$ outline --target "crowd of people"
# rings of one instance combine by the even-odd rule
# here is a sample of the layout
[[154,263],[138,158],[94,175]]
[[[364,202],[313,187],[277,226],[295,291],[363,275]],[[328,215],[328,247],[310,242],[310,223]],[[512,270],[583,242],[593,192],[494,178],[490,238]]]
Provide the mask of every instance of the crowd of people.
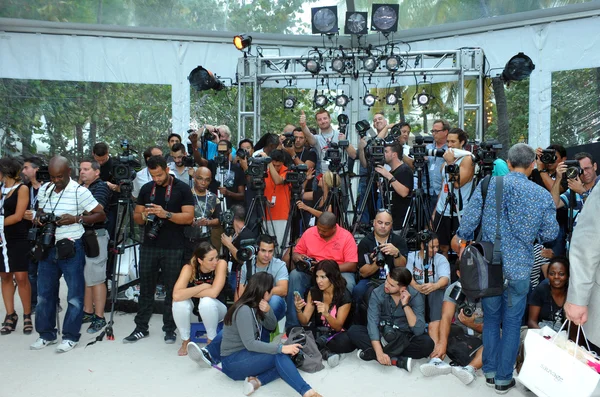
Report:
[[[177,353],[209,366],[220,366],[229,378],[242,381],[246,396],[279,377],[302,396],[320,396],[301,377],[292,358],[302,354],[303,345],[284,341],[299,326],[312,333],[322,359],[335,368],[344,355],[356,351],[359,359],[412,371],[413,359],[428,358],[419,368],[425,376],[452,374],[469,385],[481,369],[486,383],[502,395],[514,387],[513,371],[521,341],[521,327],[560,329],[567,317],[584,322],[585,299],[574,299],[569,310],[569,249],[574,230],[588,213],[583,210],[598,180],[596,164],[590,153],[578,153],[570,163],[562,146],[534,149],[522,143],[508,149],[506,161],[497,159],[484,190],[478,157],[465,150],[468,140],[466,132],[441,120],[434,120],[424,168],[409,148],[410,124],[389,125],[383,113],[375,114],[371,135],[362,134],[356,148],[332,125],[330,113],[322,109],[315,113],[316,130],[309,127],[306,114],[299,115],[298,126],[286,125],[280,134],[265,134],[258,143],[244,138],[234,148],[228,126],[208,126],[189,134],[187,149],[178,133],[167,136],[168,151],[152,145],[143,152],[145,165],[131,182],[115,177],[117,164],[105,143],[94,144],[91,157],[79,160],[77,174],[67,159],[58,155],[48,160],[48,181],[40,180],[41,158],[0,158],[2,222],[0,226],[2,294],[6,311],[0,334],[17,333],[19,316],[14,301],[17,290],[23,306],[23,334],[39,334],[31,349],[38,350],[59,343],[56,316],[61,276],[67,287],[67,305],[58,352],[67,352],[78,345],[82,324],[89,323],[86,333],[95,334],[106,327],[107,278],[113,270],[114,254],[107,249],[122,231],[117,223],[120,199],[132,200],[134,211],[131,220],[140,227],[139,298],[134,330],[122,341],[131,344],[150,336],[149,325],[159,284],[164,292],[163,323],[164,343],[182,342]],[[500,229],[505,293],[471,302],[463,295],[456,258],[476,236],[478,227],[482,241],[494,242]],[[360,237],[342,215],[348,212],[354,160],[358,161],[358,206],[367,209],[354,222],[364,223]],[[195,315],[205,324],[207,343],[203,346],[192,341],[191,324]],[[414,230],[417,217],[427,219],[422,230]],[[423,180],[415,177],[415,167],[426,170]],[[424,205],[414,205],[422,197]]]

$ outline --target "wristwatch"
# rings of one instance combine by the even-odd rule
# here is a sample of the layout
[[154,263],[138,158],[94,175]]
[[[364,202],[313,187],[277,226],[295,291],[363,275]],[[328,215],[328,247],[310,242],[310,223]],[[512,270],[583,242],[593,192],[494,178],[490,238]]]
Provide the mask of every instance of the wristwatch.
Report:
[[294,160],[297,158],[297,155],[295,155],[291,157],[293,161]]
[[391,184],[396,181],[398,180],[393,176],[391,176],[393,177],[389,179],[389,184]]
[[586,200],[588,197],[590,193],[589,191],[586,191],[582,193],[581,196],[583,200]]
[[172,214],[171,212],[167,212],[166,215],[166,219],[170,220],[172,218]]
[[83,220],[83,215],[80,215],[78,220],[78,224],[82,225],[84,223]]
[[400,251],[398,251],[398,254],[394,256],[394,259],[399,258],[401,255]]

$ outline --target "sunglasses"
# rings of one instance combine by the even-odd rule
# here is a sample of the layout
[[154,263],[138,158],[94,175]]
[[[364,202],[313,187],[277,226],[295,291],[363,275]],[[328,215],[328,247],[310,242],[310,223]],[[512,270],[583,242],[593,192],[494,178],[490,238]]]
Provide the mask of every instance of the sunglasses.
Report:
[[385,212],[387,213],[391,215],[392,215],[392,213],[389,209],[385,208],[381,208],[376,212],[381,213]]

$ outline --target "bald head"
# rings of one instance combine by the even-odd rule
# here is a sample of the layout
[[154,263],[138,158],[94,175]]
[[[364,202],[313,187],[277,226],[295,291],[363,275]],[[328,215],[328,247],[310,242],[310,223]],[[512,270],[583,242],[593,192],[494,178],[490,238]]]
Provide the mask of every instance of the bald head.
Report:
[[336,222],[336,217],[332,212],[324,211],[318,219],[318,223],[319,225],[327,227],[331,227],[335,226]]
[[212,173],[209,168],[201,166],[195,171],[194,176],[194,188],[199,194],[204,195],[212,179]]
[[50,160],[49,165],[49,170],[50,178],[51,182],[55,184],[55,192],[59,192],[66,187],[70,180],[70,175],[71,171],[70,167],[69,162],[65,157],[59,156],[55,156]]
[[335,234],[337,229],[336,224],[336,217],[333,213],[329,212],[323,212],[318,219],[316,227],[321,238],[327,241],[331,239]]

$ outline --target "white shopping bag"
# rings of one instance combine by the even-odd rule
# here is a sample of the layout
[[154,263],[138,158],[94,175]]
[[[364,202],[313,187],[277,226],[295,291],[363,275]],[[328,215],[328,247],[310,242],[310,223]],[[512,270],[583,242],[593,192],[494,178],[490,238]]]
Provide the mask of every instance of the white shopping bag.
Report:
[[575,358],[573,351],[569,352],[558,346],[555,342],[557,333],[548,326],[538,330],[534,329],[528,330],[524,343],[525,349],[525,360],[517,379],[539,397],[562,397],[569,396],[586,397],[598,395],[598,391],[594,392],[600,379],[600,375],[592,368]]

